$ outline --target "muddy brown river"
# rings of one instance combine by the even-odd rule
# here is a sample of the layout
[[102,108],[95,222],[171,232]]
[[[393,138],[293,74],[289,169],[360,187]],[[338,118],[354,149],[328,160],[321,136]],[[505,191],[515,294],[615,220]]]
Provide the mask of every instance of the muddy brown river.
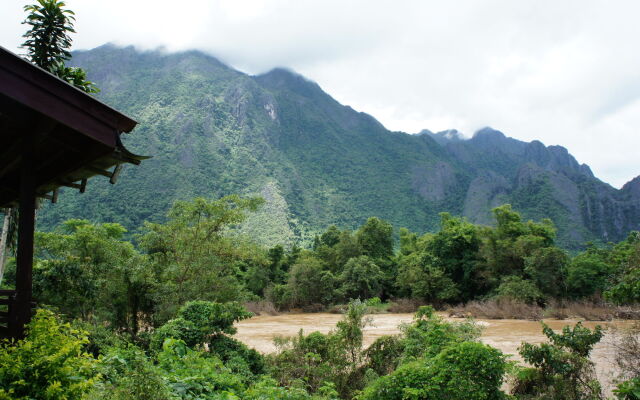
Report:
[[[260,352],[267,353],[275,351],[273,338],[277,336],[294,336],[302,328],[306,334],[316,331],[326,333],[335,328],[335,324],[341,319],[343,315],[326,313],[300,314],[293,313],[274,316],[264,315],[254,317],[237,324],[238,332],[235,337]],[[522,342],[537,343],[544,342],[546,338],[542,333],[540,322],[524,320],[500,320],[476,319],[483,328],[481,341],[499,349],[505,353],[511,355],[514,360],[522,361],[518,354],[517,349]],[[609,338],[606,334],[602,341],[596,345],[591,355],[591,359],[596,365],[597,374],[607,393],[611,390],[613,377],[615,373],[614,362],[615,350]],[[380,336],[399,333],[398,326],[403,323],[409,323],[412,319],[413,314],[377,314],[370,316],[373,323],[364,330],[364,339],[366,347]],[[552,329],[558,330],[567,325],[574,325],[578,320],[566,319],[568,320],[544,320]],[[629,325],[630,321],[616,321],[612,322],[582,322],[585,326],[592,328],[599,324],[604,327],[613,324],[618,326]],[[461,320],[454,318],[445,318],[452,321]]]

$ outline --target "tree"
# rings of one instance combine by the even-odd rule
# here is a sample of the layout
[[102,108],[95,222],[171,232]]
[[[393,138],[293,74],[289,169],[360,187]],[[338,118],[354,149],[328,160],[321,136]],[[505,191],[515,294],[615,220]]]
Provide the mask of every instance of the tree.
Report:
[[197,198],[192,201],[176,201],[168,213],[168,220],[165,224],[146,223],[144,228],[146,232],[140,238],[141,247],[149,253],[152,264],[160,282],[158,303],[161,323],[172,316],[183,303],[190,300],[229,301],[242,299],[246,292],[242,281],[243,269],[255,264],[267,265],[265,254],[256,245],[231,235],[227,235],[228,230],[242,222],[248,212],[254,211],[265,201],[260,198],[242,198],[236,195],[230,195],[217,200]]
[[525,271],[544,295],[554,297],[564,296],[566,292],[565,282],[566,278],[566,270],[570,260],[568,255],[562,249],[555,247],[546,247],[535,250],[531,256],[525,258]]
[[554,246],[555,230],[552,222],[545,218],[539,223],[531,221],[523,222],[519,213],[512,210],[511,205],[506,204],[492,210],[497,223],[494,229],[488,228],[483,232],[484,239],[481,249],[481,254],[485,260],[487,271],[494,286],[498,284],[501,277],[511,275],[524,275],[525,258],[530,256],[538,249]]
[[393,256],[393,227],[387,222],[375,217],[371,217],[366,222],[358,231],[356,235],[359,245],[362,247],[364,254],[369,256],[374,259],[383,258],[387,258]]
[[608,279],[612,271],[611,267],[607,261],[608,251],[591,246],[585,251],[576,256],[569,264],[567,268],[567,283],[568,293],[573,297],[585,297],[600,294],[606,289],[608,283]]
[[54,74],[69,83],[88,93],[95,93],[99,91],[93,83],[86,80],[86,72],[80,68],[68,67],[64,63],[71,58],[70,50],[72,41],[69,33],[75,33],[74,25],[75,17],[74,11],[63,8],[67,5],[62,1],[52,0],[37,0],[36,4],[26,5],[23,9],[29,14],[23,23],[29,25],[30,29],[23,35],[27,40],[21,45],[27,49],[27,55],[30,61],[42,68]]
[[38,301],[55,307],[70,317],[86,319],[90,317],[98,317],[110,322],[113,328],[120,329],[136,334],[139,327],[139,319],[141,315],[147,315],[152,311],[154,303],[151,298],[155,287],[154,277],[146,262],[145,257],[138,253],[130,242],[122,240],[126,231],[121,225],[113,223],[93,224],[85,220],[68,220],[56,232],[36,233],[36,260],[34,268],[34,296]]
[[378,266],[367,256],[363,256],[350,259],[345,266],[340,276],[340,291],[343,298],[348,299],[359,299],[364,300],[373,297],[380,296],[382,289],[382,284],[384,279],[384,275]]
[[441,213],[441,230],[427,241],[425,250],[433,256],[434,267],[442,271],[458,285],[462,300],[468,300],[476,297],[481,289],[482,285],[481,281],[477,275],[479,260],[478,252],[481,243],[478,232],[478,228],[464,219],[453,217],[447,213]]
[[331,272],[326,269],[321,261],[311,256],[306,256],[299,259],[297,263],[293,266],[289,274],[289,279],[287,285],[289,289],[293,306],[306,306],[314,304],[325,304],[330,303],[333,298],[333,294],[335,287],[335,278]]
[[627,239],[616,246],[611,257],[614,264],[618,266],[618,270],[612,286],[605,293],[606,298],[618,304],[633,303],[640,303],[640,233],[636,232],[632,232]]
[[2,231],[0,235],[0,288],[2,285],[6,264],[10,249],[14,249],[17,236],[17,208],[6,208],[4,212]]

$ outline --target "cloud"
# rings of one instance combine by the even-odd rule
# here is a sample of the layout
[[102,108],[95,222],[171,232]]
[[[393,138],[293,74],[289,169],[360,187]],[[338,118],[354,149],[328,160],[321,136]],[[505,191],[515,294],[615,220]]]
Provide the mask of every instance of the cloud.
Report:
[[[559,144],[568,148],[580,162],[588,163],[600,178],[618,187],[640,172],[640,164],[636,155],[640,140],[636,132],[640,124],[640,53],[638,49],[640,3],[633,1],[604,2],[600,0],[562,1],[461,0],[453,2],[414,0],[347,0],[249,0],[129,1],[67,0],[67,5],[77,13],[75,48],[92,48],[108,41],[147,49],[164,46],[168,51],[199,48],[246,72],[260,73],[279,65],[289,67],[314,80],[339,101],[375,116],[390,129],[417,132],[424,128],[435,131],[454,127],[468,134],[487,124],[521,140],[539,139],[548,145]],[[22,1],[4,1],[0,6],[0,45],[15,49],[21,40]]]

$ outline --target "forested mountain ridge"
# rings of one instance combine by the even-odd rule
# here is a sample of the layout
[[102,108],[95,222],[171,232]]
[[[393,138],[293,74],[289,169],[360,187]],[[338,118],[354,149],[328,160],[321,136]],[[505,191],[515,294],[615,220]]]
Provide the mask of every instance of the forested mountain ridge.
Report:
[[40,225],[45,228],[71,217],[84,216],[92,220],[119,222],[130,228],[140,226],[143,220],[162,220],[172,201],[199,196],[216,197],[232,193],[257,193],[268,202],[243,228],[266,243],[289,243],[332,225],[356,228],[372,215],[417,232],[436,229],[441,211],[467,216],[473,222],[490,223],[490,208],[509,202],[528,219],[552,218],[558,227],[559,242],[571,248],[590,240],[619,241],[631,230],[640,229],[640,178],[632,180],[619,191],[594,177],[587,165],[580,165],[563,147],[517,141],[487,127],[466,141],[453,131],[437,134],[425,131],[417,135],[389,131],[372,117],[338,103],[313,82],[282,68],[255,77],[243,74],[198,51],[180,53],[144,52],[107,45],[92,50],[74,53],[73,63],[86,69],[91,80],[102,90],[98,98],[138,120],[141,126],[125,139],[127,146],[137,153],[155,156],[138,167],[126,167],[116,186],[95,178],[84,195],[65,193],[58,204],[39,213]]

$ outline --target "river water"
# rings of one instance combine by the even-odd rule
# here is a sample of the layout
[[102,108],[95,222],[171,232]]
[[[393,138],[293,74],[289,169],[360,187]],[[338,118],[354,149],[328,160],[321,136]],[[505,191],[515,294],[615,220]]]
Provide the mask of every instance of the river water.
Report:
[[[263,353],[269,353],[276,350],[272,339],[277,336],[294,336],[302,328],[306,334],[316,331],[326,333],[335,328],[335,324],[343,317],[339,314],[319,313],[292,313],[273,316],[266,315],[256,316],[237,324],[238,332],[235,337],[251,347]],[[537,343],[545,342],[546,338],[543,334],[540,322],[524,320],[500,320],[476,319],[477,323],[483,327],[481,341],[487,344],[499,349],[506,354],[511,355],[513,360],[522,361],[518,354],[517,349],[522,342]],[[615,349],[612,344],[611,337],[606,335],[602,341],[598,343],[591,354],[591,358],[595,365],[599,380],[604,386],[606,392],[610,393],[615,372],[614,363]],[[373,323],[364,330],[364,342],[367,347],[380,336],[397,334],[399,325],[411,322],[413,314],[375,314],[370,316]],[[551,328],[557,331],[568,325],[574,325],[578,320],[551,320],[544,320]],[[618,326],[629,325],[630,321],[617,321],[613,322],[583,322],[583,325],[592,328],[599,324],[605,327],[613,324]],[[462,320],[455,318],[444,318],[451,321]]]

